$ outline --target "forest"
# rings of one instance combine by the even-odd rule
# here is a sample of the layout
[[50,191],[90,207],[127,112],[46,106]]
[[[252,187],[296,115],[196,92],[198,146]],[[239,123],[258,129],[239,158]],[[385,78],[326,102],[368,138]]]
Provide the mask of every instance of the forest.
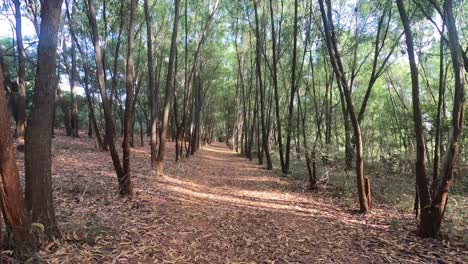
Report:
[[0,263],[458,263],[468,263],[468,136],[465,131],[465,88],[468,82],[468,2],[462,0],[33,0],[2,0],[0,4],[0,204],[2,217],[0,233]]

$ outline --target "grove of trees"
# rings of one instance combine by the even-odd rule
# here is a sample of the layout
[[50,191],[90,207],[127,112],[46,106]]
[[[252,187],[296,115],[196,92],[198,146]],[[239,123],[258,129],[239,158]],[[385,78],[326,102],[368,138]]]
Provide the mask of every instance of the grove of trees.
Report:
[[[308,190],[313,191],[322,185],[324,168],[337,167],[346,174],[354,174],[353,187],[359,212],[365,214],[373,210],[375,188],[381,187],[371,179],[369,166],[410,167],[412,195],[419,236],[440,237],[452,187],[462,184],[463,165],[467,164],[468,139],[463,132],[465,125],[465,92],[468,57],[467,2],[451,0],[353,0],[247,0],[231,1],[209,0],[4,0],[1,6],[2,21],[12,29],[0,37],[0,203],[11,246],[23,252],[35,251],[46,242],[61,238],[61,234],[55,214],[51,166],[54,129],[63,128],[70,139],[86,136],[94,139],[96,151],[108,152],[115,170],[117,191],[120,196],[132,196],[132,147],[150,142],[148,165],[156,178],[164,174],[167,141],[175,142],[176,162],[183,162],[211,141],[223,141],[233,150],[287,178],[296,173],[297,168],[304,168],[301,177],[308,181]],[[24,183],[18,169],[17,151],[24,151]],[[34,34],[25,34],[25,28]]]

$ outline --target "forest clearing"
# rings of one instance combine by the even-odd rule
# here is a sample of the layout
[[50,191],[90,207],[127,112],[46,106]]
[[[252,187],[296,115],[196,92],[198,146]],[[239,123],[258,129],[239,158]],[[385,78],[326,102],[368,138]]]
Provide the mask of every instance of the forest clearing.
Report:
[[0,2],[0,210],[0,263],[417,263],[468,263],[468,144],[465,88],[468,82],[468,1],[440,0],[88,0],[4,0]]

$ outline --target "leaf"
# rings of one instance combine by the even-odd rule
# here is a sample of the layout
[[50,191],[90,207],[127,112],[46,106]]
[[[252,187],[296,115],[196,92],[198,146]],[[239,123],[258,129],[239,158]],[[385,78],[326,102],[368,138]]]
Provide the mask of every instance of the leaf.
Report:
[[35,227],[41,230],[41,232],[44,232],[45,228],[43,224],[39,223],[32,223],[31,226]]

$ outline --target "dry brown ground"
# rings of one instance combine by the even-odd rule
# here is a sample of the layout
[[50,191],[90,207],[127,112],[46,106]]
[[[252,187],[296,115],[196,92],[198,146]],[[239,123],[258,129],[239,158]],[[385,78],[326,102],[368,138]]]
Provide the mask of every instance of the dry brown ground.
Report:
[[165,177],[152,177],[149,167],[149,147],[132,149],[132,173],[135,195],[131,198],[120,198],[116,193],[116,179],[108,153],[96,151],[93,141],[83,136],[79,139],[72,139],[59,135],[54,140],[53,157],[53,176],[58,219],[64,238],[51,244],[39,253],[39,258],[49,263],[388,263],[468,263],[468,250],[438,241],[418,239],[412,232],[415,226],[410,213],[381,205],[365,216],[351,212],[350,205],[331,197],[329,188],[306,193],[303,182],[283,179],[227,149],[224,145],[217,143],[205,147],[193,157],[176,164],[173,160],[173,143],[169,144]]

